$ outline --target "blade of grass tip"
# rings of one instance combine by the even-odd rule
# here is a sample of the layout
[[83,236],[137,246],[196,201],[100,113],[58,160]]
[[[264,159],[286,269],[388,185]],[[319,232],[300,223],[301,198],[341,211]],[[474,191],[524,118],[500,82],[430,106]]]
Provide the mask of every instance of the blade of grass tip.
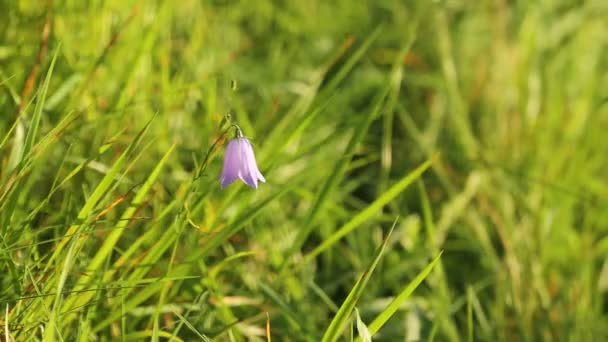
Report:
[[[194,308],[199,308],[201,307],[202,303],[205,303],[207,299],[209,292],[204,292],[195,298],[195,299],[192,304]],[[173,335],[178,336],[182,328],[186,323],[184,320],[180,320],[180,321],[175,327],[173,331]],[[192,313],[193,309],[193,308],[190,308],[186,310],[185,314],[181,315],[185,318],[187,317]],[[203,338],[204,342],[210,341],[210,339],[207,339]],[[174,341],[171,339],[169,339],[169,342]]]
[[412,182],[420,177],[432,164],[435,158],[435,156],[422,164],[404,177],[392,186],[373,202],[368,206],[352,218],[340,228],[327,238],[318,246],[302,258],[301,263],[304,264],[310,261],[319,254],[326,250],[346,235],[376,214],[381,208],[392,200],[409,186]]
[[335,165],[331,173],[324,183],[316,198],[303,227],[299,231],[292,246],[287,252],[281,270],[283,271],[291,262],[292,256],[300,249],[314,229],[314,221],[319,212],[321,211],[333,190],[337,185],[341,179],[351,159],[352,154],[361,141],[362,141],[372,122],[378,115],[382,107],[383,102],[391,87],[390,82],[387,82],[387,84],[377,95],[371,112],[361,120],[355,129],[355,131],[341,157]]
[[193,324],[189,322],[186,318],[177,311],[174,310],[173,313],[174,314],[179,318],[181,322],[183,322],[186,327],[201,339],[201,341],[210,341],[210,339],[206,336],[197,330]]
[[[24,124],[21,117],[18,117],[15,121],[14,136],[12,140],[13,141],[9,158],[7,166],[7,171],[3,174],[7,175],[13,170],[15,169],[21,160],[23,155],[24,145],[25,131]],[[10,134],[7,134],[6,138],[10,137]]]
[[372,262],[356,283],[330,323],[322,338],[322,342],[333,342],[337,340],[341,334],[358,301],[381,258],[386,248],[399,218],[396,218],[391,228],[377,252]]
[[372,342],[372,334],[369,329],[362,320],[359,313],[358,309],[355,308],[356,325],[357,331],[359,336],[356,338],[363,341],[364,342]]
[[[428,276],[440,259],[442,252],[440,252],[434,260],[430,263],[409,283],[408,283],[383,311],[379,313],[377,317],[367,327],[372,335],[378,332],[391,317],[392,317],[402,304]],[[360,337],[355,342],[361,342]]]
[[60,45],[56,50],[48,70],[40,93],[37,99],[36,104],[29,129],[25,139],[24,147],[22,155],[21,160],[22,161],[28,156],[31,151],[38,133],[44,105],[53,71],[60,47]]
[[0,86],[2,86],[6,88],[12,100],[12,102],[15,106],[19,106],[20,102],[21,101],[20,96],[17,90],[14,86],[11,81],[15,79],[17,75],[13,73],[11,76],[6,75],[3,71],[4,70],[0,69]]
[[2,149],[9,139],[13,132],[14,130],[15,132],[18,126],[19,126],[20,120],[18,117],[13,123],[9,129],[4,136],[1,142],[0,143],[0,149]]
[[[7,166],[7,171],[12,171],[21,161],[24,154],[25,132],[25,126],[23,116],[23,114],[16,118],[14,125],[14,128],[10,129],[15,131],[15,133]],[[22,109],[21,113],[26,113],[29,109],[32,103],[36,100],[36,96],[32,96],[32,98],[28,102]],[[3,146],[6,141],[10,136],[10,134],[7,134],[2,144]],[[5,172],[6,175],[10,172]]]
[[[110,169],[105,175],[85,203],[79,212],[77,218],[81,221],[86,220],[103,196],[107,194],[107,191],[121,168],[131,153],[138,145],[144,135],[147,131],[155,116],[154,115],[138,133],[122,154],[118,158],[114,163]],[[71,226],[66,233],[66,237],[57,244],[52,254],[47,263],[47,269],[61,252],[71,237],[82,224],[76,224]]]

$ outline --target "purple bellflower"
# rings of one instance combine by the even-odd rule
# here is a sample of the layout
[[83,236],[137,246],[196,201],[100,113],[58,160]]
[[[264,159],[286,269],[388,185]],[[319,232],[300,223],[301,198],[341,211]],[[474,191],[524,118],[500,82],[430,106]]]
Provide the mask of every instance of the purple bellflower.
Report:
[[238,178],[248,185],[254,188],[258,187],[258,180],[265,183],[265,179],[259,170],[256,161],[252,145],[248,139],[242,136],[242,133],[238,130],[237,136],[229,141],[225,154],[223,168],[220,178],[222,188],[226,187]]

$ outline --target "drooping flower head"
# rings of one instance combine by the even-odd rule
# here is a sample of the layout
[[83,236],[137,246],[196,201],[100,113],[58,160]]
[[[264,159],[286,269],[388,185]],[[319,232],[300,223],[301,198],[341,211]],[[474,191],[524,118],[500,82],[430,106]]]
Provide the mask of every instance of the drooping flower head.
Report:
[[237,179],[241,179],[246,184],[254,188],[258,187],[258,180],[265,183],[265,179],[259,170],[256,161],[252,145],[248,139],[242,136],[241,130],[237,127],[237,133],[236,137],[230,140],[227,146],[224,158],[223,170],[220,177],[222,188],[226,187]]

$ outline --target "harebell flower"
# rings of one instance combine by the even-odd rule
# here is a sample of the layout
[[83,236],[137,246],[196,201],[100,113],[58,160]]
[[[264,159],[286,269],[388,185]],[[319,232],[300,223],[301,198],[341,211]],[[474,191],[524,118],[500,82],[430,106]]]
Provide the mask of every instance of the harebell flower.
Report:
[[258,181],[265,182],[265,179],[258,168],[252,145],[248,139],[243,136],[241,129],[237,126],[233,125],[236,129],[236,136],[229,141],[225,152],[223,168],[220,178],[222,188],[226,187],[237,179],[241,179],[246,184],[254,188],[258,187]]

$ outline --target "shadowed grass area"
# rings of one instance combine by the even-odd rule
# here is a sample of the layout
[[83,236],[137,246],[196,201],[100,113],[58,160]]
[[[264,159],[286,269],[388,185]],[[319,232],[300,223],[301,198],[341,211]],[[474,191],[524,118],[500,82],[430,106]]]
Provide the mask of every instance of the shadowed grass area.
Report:
[[[365,341],[369,335],[375,341],[599,341],[608,339],[608,115],[608,6],[601,1],[319,1],[154,0],[138,1],[20,0],[0,3],[0,313],[1,340],[30,341],[163,341]],[[219,180],[225,143],[234,135],[229,123],[237,123],[254,147],[259,167],[267,181],[255,190],[238,181],[222,190]]]

